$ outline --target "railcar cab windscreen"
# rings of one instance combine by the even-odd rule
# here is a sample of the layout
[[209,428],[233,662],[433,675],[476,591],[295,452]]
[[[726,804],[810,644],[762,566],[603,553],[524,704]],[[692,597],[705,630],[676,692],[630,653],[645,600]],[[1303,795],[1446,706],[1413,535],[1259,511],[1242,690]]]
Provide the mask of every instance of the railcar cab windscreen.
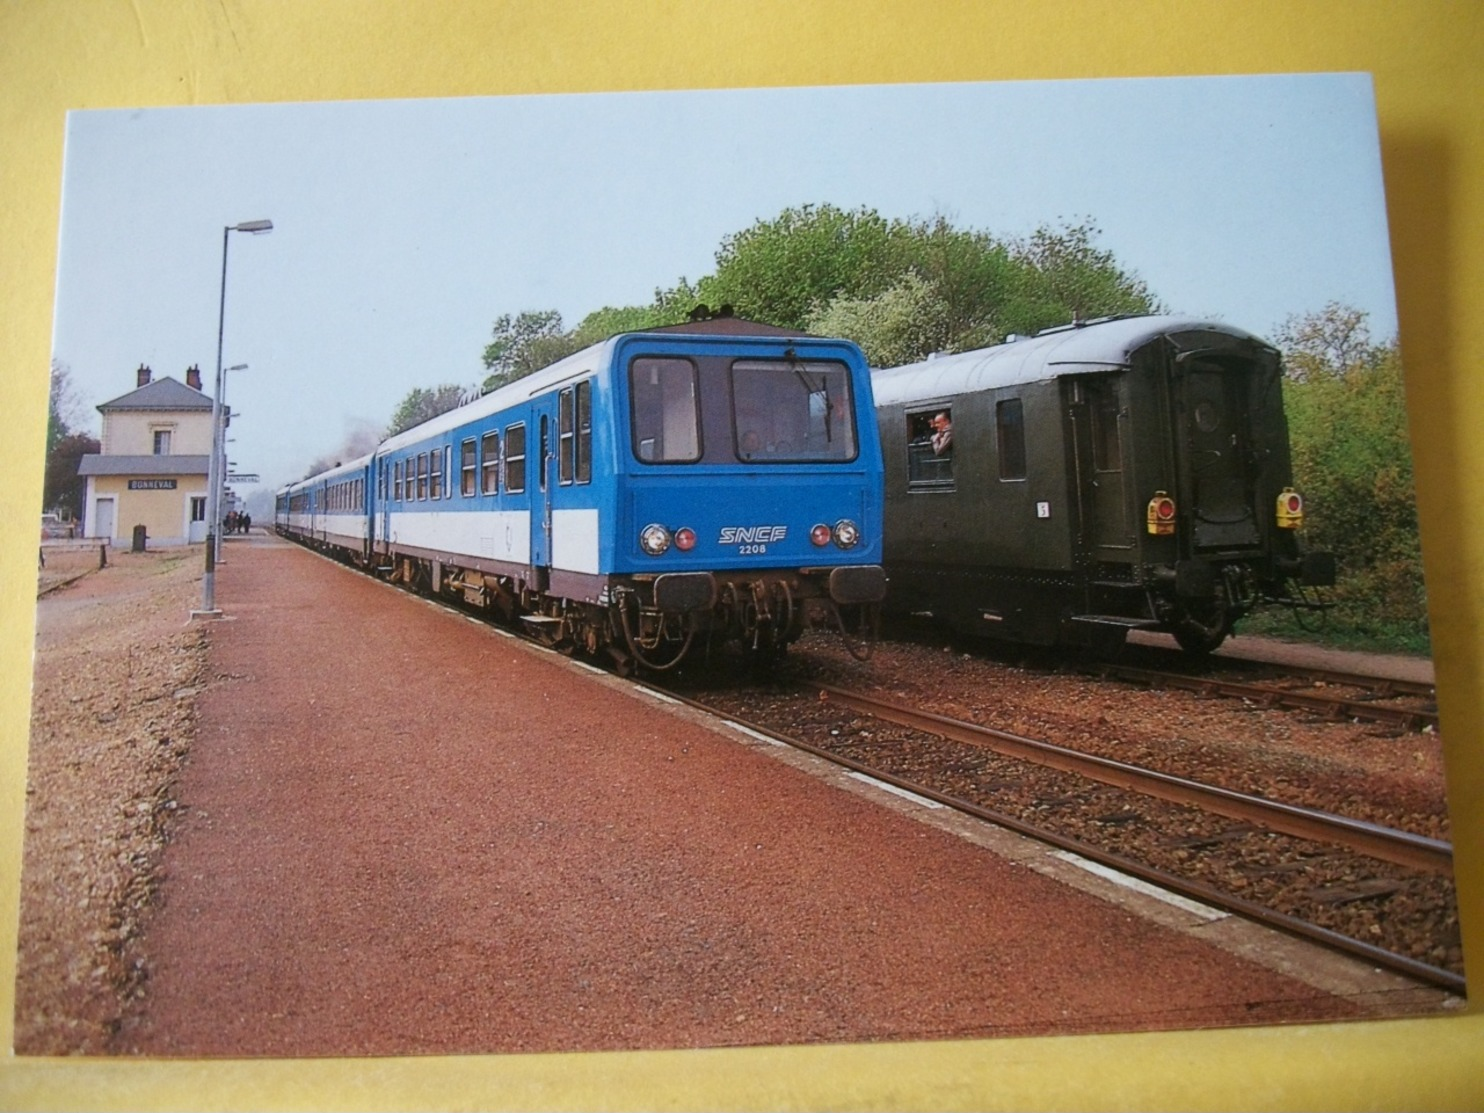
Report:
[[1240,617],[1264,602],[1314,610],[1324,606],[1309,589],[1334,583],[1333,557],[1301,551],[1302,497],[1293,487],[1278,352],[1255,336],[1218,323],[1172,317],[1141,317],[1066,326],[999,346],[875,372],[874,387],[886,468],[886,557],[890,609],[929,615],[964,631],[1018,641],[1116,648],[1134,628],[1169,631],[1189,650],[1205,653],[1220,643]]
[[873,628],[886,581],[881,566],[881,464],[868,367],[855,344],[725,317],[617,336],[386,440],[337,490],[336,513],[361,517],[325,531],[314,511],[325,476],[312,477],[280,492],[279,530],[406,586],[491,610],[555,646],[611,655],[622,667],[672,668],[699,642],[735,639],[757,654],[778,653],[813,625],[849,632],[855,649]]

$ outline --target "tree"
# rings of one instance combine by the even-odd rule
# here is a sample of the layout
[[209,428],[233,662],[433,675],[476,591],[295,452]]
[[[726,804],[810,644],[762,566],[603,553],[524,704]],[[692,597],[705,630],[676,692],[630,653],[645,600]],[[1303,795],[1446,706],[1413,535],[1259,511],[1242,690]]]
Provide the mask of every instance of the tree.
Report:
[[486,346],[483,356],[484,367],[492,373],[483,382],[483,391],[488,392],[540,369],[580,349],[584,345],[562,330],[562,316],[557,310],[525,311],[513,317],[509,314],[502,315],[494,323],[491,342]]
[[70,368],[60,361],[52,359],[44,475],[43,508],[71,518],[80,518],[86,482],[77,475],[82,456],[101,452],[100,442],[84,431],[74,431],[85,421],[84,408],[73,387]]
[[1365,312],[1333,303],[1318,313],[1291,318],[1276,333],[1288,370],[1284,388],[1296,482],[1304,493],[1308,513],[1305,528],[1307,547],[1336,552],[1341,577],[1332,594],[1338,625],[1363,633],[1395,635],[1412,644],[1427,641],[1427,616],[1402,365],[1397,341],[1379,345],[1371,343]]
[[900,277],[905,263],[902,230],[866,207],[850,212],[825,204],[786,209],[776,218],[726,237],[716,254],[717,272],[697,283],[698,300],[714,306],[731,305],[737,316],[786,327],[803,328],[811,310],[838,297],[869,298],[885,291]]
[[47,440],[46,445],[48,453],[64,438],[72,434],[77,427],[86,421],[83,404],[77,396],[72,383],[70,367],[54,358],[51,362]]
[[102,450],[100,441],[86,432],[66,433],[50,446],[47,453],[44,477],[43,508],[55,512],[66,518],[81,519],[86,480],[78,475],[79,464],[84,455],[97,454]]
[[1295,382],[1337,377],[1364,365],[1374,366],[1387,357],[1386,346],[1372,344],[1366,312],[1331,301],[1317,313],[1289,316],[1272,338],[1284,353],[1286,377]]
[[961,351],[1000,342],[1010,332],[1027,333],[1080,318],[1154,311],[1160,307],[1140,278],[1119,266],[1112,253],[1094,246],[1098,230],[1091,221],[1063,228],[1043,226],[1022,242],[1003,243],[984,231],[958,228],[943,214],[928,220],[888,220],[866,206],[852,211],[826,204],[797,206],[725,238],[716,254],[716,271],[693,284],[683,278],[671,289],[657,289],[650,306],[606,307],[591,314],[571,333],[563,332],[560,314],[553,310],[499,317],[484,362],[494,372],[484,386],[489,390],[617,333],[683,322],[696,305],[729,306],[736,316],[769,324],[839,335],[858,341],[878,364],[911,361],[936,350]]
[[1004,308],[1001,319],[1009,332],[1028,333],[1072,321],[1115,315],[1157,312],[1162,308],[1142,279],[1120,267],[1112,253],[1093,244],[1100,231],[1094,222],[1085,218],[1082,223],[1058,229],[1042,224],[1030,236],[1011,244],[1010,254],[1021,267],[1018,281]]
[[465,401],[469,393],[465,388],[455,384],[444,384],[432,389],[414,388],[403,400],[393,414],[387,432],[389,437],[457,407]]
[[880,294],[869,298],[837,297],[826,306],[816,308],[809,316],[805,327],[812,333],[850,338],[860,345],[872,367],[889,367],[915,361],[936,350],[950,350],[956,339],[952,309],[937,287],[909,270],[894,285]]

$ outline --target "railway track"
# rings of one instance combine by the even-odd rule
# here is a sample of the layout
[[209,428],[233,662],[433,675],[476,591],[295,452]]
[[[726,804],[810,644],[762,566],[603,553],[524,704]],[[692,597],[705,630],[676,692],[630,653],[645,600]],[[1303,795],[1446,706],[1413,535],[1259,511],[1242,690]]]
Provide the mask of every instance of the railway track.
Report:
[[[1336,907],[1389,897],[1416,877],[1451,875],[1451,848],[1447,843],[1328,813],[1222,789],[949,718],[831,685],[814,685],[807,696],[779,697],[763,723],[710,696],[699,700],[665,688],[663,694],[907,792],[1046,843],[1173,892],[1315,942],[1424,983],[1462,994],[1463,976],[1397,949],[1363,939],[1364,929],[1344,930],[1243,893],[1286,875],[1286,889],[1308,888],[1314,910],[1336,917]],[[1153,824],[1165,861],[1095,833]],[[888,731],[860,726],[863,721],[904,729],[919,742],[878,742]],[[1013,795],[1031,782],[1030,807],[999,807],[996,797]],[[1097,819],[1069,823],[1066,816],[1080,807]],[[985,752],[1020,768],[982,764]],[[1394,866],[1389,878],[1366,863]],[[1129,804],[1131,792],[1148,802]]]
[[[1432,685],[1318,669],[1284,668],[1283,679],[1245,680],[1109,662],[1079,664],[1078,669],[1086,675],[1122,681],[1150,688],[1183,690],[1205,696],[1237,698],[1261,708],[1279,707],[1313,712],[1323,718],[1385,723],[1410,731],[1438,730],[1439,722]],[[1306,689],[1284,685],[1287,680],[1308,684]],[[1414,706],[1403,706],[1386,700],[1410,700]]]

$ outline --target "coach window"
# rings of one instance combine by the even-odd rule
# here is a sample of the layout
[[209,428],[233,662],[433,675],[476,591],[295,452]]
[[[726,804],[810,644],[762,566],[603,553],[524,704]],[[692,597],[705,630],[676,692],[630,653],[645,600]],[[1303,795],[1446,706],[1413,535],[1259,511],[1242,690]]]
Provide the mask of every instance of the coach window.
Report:
[[631,426],[634,453],[639,460],[649,463],[695,462],[701,455],[698,414],[697,370],[689,360],[681,358],[637,358],[630,366]]
[[499,433],[492,431],[483,435],[481,445],[482,458],[481,463],[482,472],[481,493],[488,495],[496,494],[498,490],[499,460]]
[[548,479],[548,470],[547,463],[551,458],[550,435],[550,424],[549,415],[542,413],[539,420],[538,489],[543,492],[547,489]]
[[951,407],[938,406],[930,409],[907,414],[907,457],[909,490],[950,490],[954,484],[954,448]]
[[1016,398],[998,402],[996,406],[996,428],[997,432],[999,479],[1004,480],[1024,480],[1027,475],[1026,447],[1022,403],[1021,399]]
[[428,457],[426,453],[420,453],[417,457],[417,500],[426,500],[428,496],[429,470]]
[[559,484],[566,485],[573,483],[575,471],[575,450],[574,391],[572,387],[559,392],[558,421],[559,465]]
[[524,424],[508,426],[505,432],[505,478],[507,491],[514,493],[524,491],[525,487],[525,454],[526,430]]
[[446,445],[443,451],[444,473],[446,477],[444,489],[444,497],[450,499],[454,497],[455,491],[452,450],[452,445]]
[[591,381],[584,381],[576,385],[576,482],[584,484],[591,482],[592,429],[591,414]]
[[441,482],[443,473],[442,464],[443,453],[439,450],[435,450],[430,455],[429,498],[435,500],[442,497],[442,491]]
[[460,489],[462,497],[470,497],[476,494],[476,441],[471,438],[464,440],[461,444],[460,471]]
[[1115,385],[1107,384],[1108,388],[1096,390],[1092,398],[1092,424],[1094,468],[1101,472],[1117,472],[1122,470],[1119,422],[1120,408]]

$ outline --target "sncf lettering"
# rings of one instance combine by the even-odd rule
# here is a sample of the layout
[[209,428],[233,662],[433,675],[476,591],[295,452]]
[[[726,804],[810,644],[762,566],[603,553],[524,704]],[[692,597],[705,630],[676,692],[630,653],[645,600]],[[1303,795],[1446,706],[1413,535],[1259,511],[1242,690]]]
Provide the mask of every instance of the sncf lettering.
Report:
[[723,545],[779,542],[785,540],[787,533],[787,527],[783,525],[762,525],[747,527],[723,527],[720,532],[719,543]]

